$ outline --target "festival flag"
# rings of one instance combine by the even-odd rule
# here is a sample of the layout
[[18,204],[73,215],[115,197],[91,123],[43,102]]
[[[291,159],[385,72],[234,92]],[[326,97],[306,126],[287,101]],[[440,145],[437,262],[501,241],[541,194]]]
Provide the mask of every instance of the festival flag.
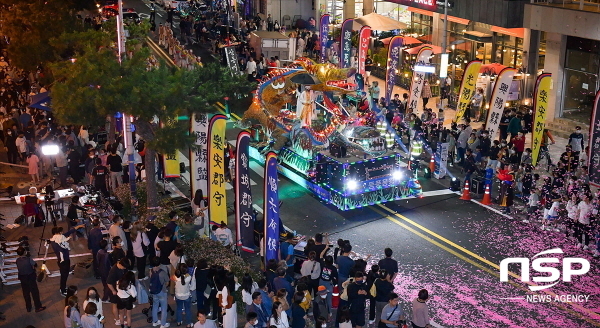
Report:
[[341,43],[340,48],[341,46],[340,56],[341,54],[340,63],[340,68],[350,68],[351,45],[352,31],[353,19],[347,19],[342,23],[341,34]]
[[508,67],[505,68],[498,74],[492,95],[489,104],[489,114],[487,120],[486,127],[492,140],[495,139],[496,133],[498,130],[500,121],[509,93],[509,89],[513,78],[517,70],[513,68]]
[[278,186],[277,155],[273,152],[269,152],[266,157],[264,179],[264,206],[263,210],[264,216],[264,244],[265,266],[270,259],[278,260],[280,244],[279,239],[280,223],[279,212]]
[[174,150],[174,152],[170,154],[164,154],[163,158],[164,172],[164,177],[167,178],[179,178],[180,176],[179,158],[179,154],[177,150]]
[[208,151],[208,114],[194,114],[191,121],[191,126],[190,133],[195,136],[195,144],[197,148],[194,150],[190,150],[190,175],[191,197],[193,200],[196,190],[201,189],[204,201],[208,202],[208,187],[207,183],[208,177],[207,167]]
[[320,33],[319,37],[320,37],[321,54],[320,59],[321,57],[321,63],[325,63],[327,60],[327,55],[326,51],[328,40],[329,25],[330,21],[330,14],[326,14],[321,17],[320,24]]
[[251,193],[249,170],[249,152],[250,134],[245,131],[241,131],[237,137],[235,163],[235,203],[236,217],[237,245],[241,246],[242,250],[249,252],[254,252],[254,219],[252,205],[253,205]]
[[480,60],[471,60],[467,65],[464,71],[463,79],[462,79],[458,102],[456,115],[454,121],[454,122],[458,122],[464,115],[471,101],[473,96],[476,89],[476,83],[478,76],[482,63]]
[[389,44],[387,65],[386,80],[386,85],[385,102],[388,107],[390,101],[397,74],[397,71],[401,52],[401,48],[403,44],[403,38],[399,36],[394,36]]
[[[418,72],[413,70],[413,77],[411,82],[411,86],[409,95],[408,108],[407,115],[416,111],[417,109],[418,100],[421,96],[421,94],[425,79],[425,72]],[[415,66],[418,64],[425,65],[429,64],[431,56],[433,52],[432,48],[429,46],[423,46],[418,53],[416,63],[415,61]]]
[[213,116],[210,121],[208,129],[209,135],[208,146],[209,144],[208,157],[208,175],[209,213],[210,221],[216,223],[224,222],[227,223],[227,214],[225,184],[225,170],[229,168],[225,168],[225,135],[227,116],[219,114]]
[[551,73],[546,73],[539,76],[536,82],[534,90],[533,108],[534,112],[534,121],[532,137],[532,165],[537,165],[545,124],[548,107],[549,95],[552,82]]
[[358,74],[361,74],[364,78],[366,69],[365,64],[366,59],[368,52],[369,45],[369,41],[371,34],[371,26],[363,26],[359,32],[359,38],[358,61]]
[[590,148],[588,155],[588,163],[586,163],[588,167],[588,173],[590,184],[600,188],[600,142],[596,142],[600,139],[600,112],[599,108],[600,104],[600,91],[598,91],[596,95],[595,99],[590,127],[589,139],[588,144]]

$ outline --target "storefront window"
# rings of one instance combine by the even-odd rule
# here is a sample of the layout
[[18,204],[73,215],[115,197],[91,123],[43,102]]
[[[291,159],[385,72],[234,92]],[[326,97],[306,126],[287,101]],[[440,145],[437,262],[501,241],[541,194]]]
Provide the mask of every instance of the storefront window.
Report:
[[518,68],[522,67],[523,53],[523,39],[514,36],[499,34],[499,32],[496,36],[496,50],[494,60],[494,62],[499,63],[508,67],[513,67]]
[[542,31],[540,31],[540,39],[538,57],[538,63],[537,67],[539,72],[543,72],[545,65],[546,45],[546,32]]
[[569,36],[567,39],[567,49],[566,54],[564,75],[565,73],[564,84],[565,96],[562,111],[562,117],[568,118],[576,121],[589,123],[593,105],[595,93],[598,88],[598,75],[600,64],[600,42],[598,41],[573,37]]
[[432,36],[433,17],[431,16],[415,13],[413,13],[411,21],[411,26],[415,34],[419,35],[418,39],[431,44]]

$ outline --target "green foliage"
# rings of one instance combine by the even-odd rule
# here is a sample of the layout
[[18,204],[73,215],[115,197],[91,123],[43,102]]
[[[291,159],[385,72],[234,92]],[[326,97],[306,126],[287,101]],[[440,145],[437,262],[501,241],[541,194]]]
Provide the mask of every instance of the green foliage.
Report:
[[48,41],[58,37],[68,31],[83,30],[83,23],[75,16],[78,11],[93,5],[92,1],[74,0],[57,0],[49,1],[27,0],[4,0],[3,4],[10,5],[2,9],[3,11],[2,20],[3,18],[1,34],[9,36],[12,41],[8,48],[13,64],[23,69],[34,70],[40,64],[45,65],[50,62],[62,59],[66,59],[62,53],[56,51]]

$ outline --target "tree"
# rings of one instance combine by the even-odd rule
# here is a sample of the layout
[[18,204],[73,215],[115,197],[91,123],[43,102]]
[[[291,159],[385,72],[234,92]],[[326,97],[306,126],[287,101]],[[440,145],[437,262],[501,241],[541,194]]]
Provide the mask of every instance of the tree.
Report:
[[[163,63],[159,68],[149,69],[147,65],[149,51],[146,47],[119,65],[113,50],[105,47],[79,46],[78,49],[87,49],[77,54],[75,62],[60,62],[51,67],[56,80],[53,89],[53,108],[59,121],[68,124],[89,124],[93,121],[99,122],[109,115],[114,115],[119,112],[132,116],[136,131],[146,142],[147,147],[145,160],[148,194],[147,207],[156,207],[158,203],[158,196],[155,178],[155,157],[156,152],[167,154],[173,153],[178,149],[186,149],[192,146],[195,138],[189,134],[189,120],[176,120],[176,118],[185,116],[190,118],[196,113],[210,112],[213,104],[227,96],[238,94],[248,94],[252,87],[243,76],[233,75],[228,69],[217,64],[211,64],[188,71],[168,67]],[[157,119],[164,123],[158,126]]]
[[54,0],[50,1],[28,0],[0,0],[0,6],[2,4],[0,30],[1,34],[8,36],[12,41],[8,48],[12,62],[16,66],[28,70],[35,70],[38,65],[44,66],[51,62],[62,59],[65,54],[56,52],[54,48],[50,45],[49,40],[59,37],[62,33],[80,30],[84,28],[81,20],[77,18],[77,12],[86,9],[90,9],[93,5],[93,1],[79,0]]

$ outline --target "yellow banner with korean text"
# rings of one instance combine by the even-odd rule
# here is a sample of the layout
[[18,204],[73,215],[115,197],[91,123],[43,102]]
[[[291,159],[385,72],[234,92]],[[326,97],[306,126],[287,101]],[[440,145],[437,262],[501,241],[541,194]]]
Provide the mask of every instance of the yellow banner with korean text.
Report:
[[180,177],[179,154],[179,153],[176,149],[175,152],[171,154],[165,154],[163,157],[164,173],[164,177],[167,178],[178,178]]
[[227,211],[225,185],[225,170],[229,168],[225,168],[225,154],[226,142],[225,135],[227,116],[219,114],[212,117],[210,121],[208,130],[209,134],[208,147],[208,173],[209,217],[211,222],[215,224],[219,224],[223,222],[227,223]]
[[532,137],[532,165],[536,165],[538,161],[545,124],[548,109],[550,89],[552,84],[552,80],[550,72],[540,75],[537,79],[535,86],[533,103],[534,117],[534,121]]
[[482,63],[480,60],[471,60],[467,65],[465,69],[461,84],[457,106],[456,116],[455,117],[454,122],[458,122],[464,115],[472,99],[476,89],[476,83],[478,76]]

